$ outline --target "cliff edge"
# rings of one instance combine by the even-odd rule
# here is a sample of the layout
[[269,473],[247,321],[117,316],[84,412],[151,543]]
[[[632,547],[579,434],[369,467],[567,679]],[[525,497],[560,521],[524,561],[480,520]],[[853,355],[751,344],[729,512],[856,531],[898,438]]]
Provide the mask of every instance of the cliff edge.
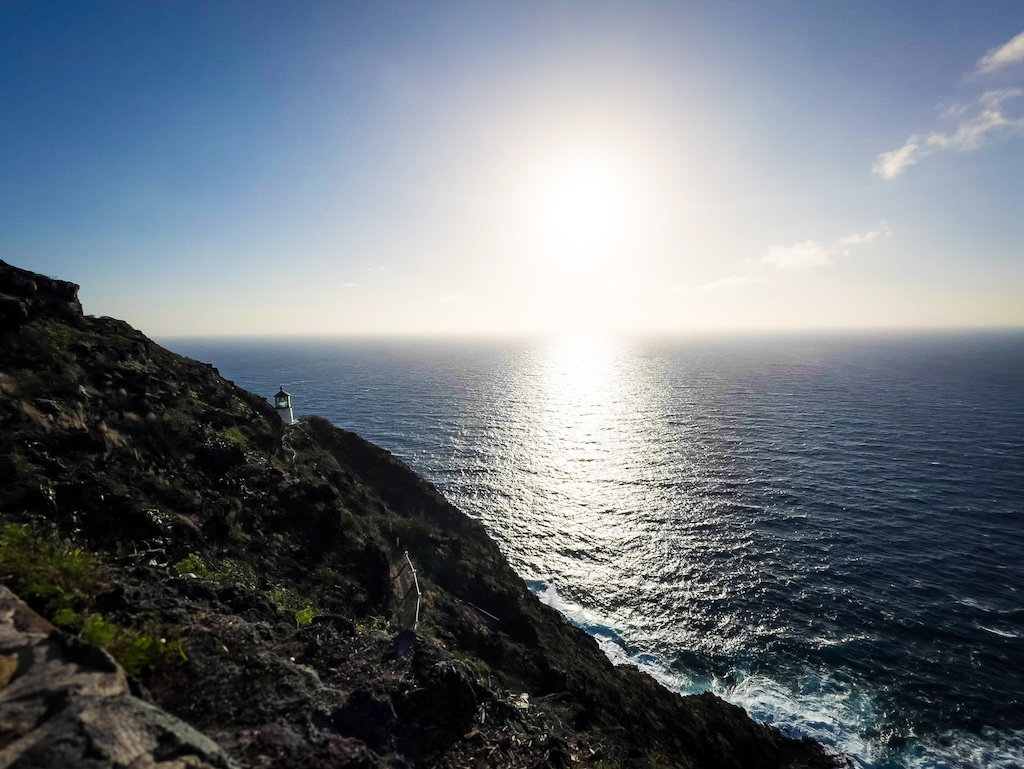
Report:
[[[169,353],[120,320],[83,316],[75,285],[0,264],[0,579],[46,620],[35,622],[36,634],[65,646],[100,645],[120,664],[115,695],[152,719],[162,712],[161,729],[190,736],[192,748],[176,747],[175,766],[302,767],[626,767],[757,768],[835,766],[835,759],[813,742],[791,740],[713,695],[677,696],[634,668],[613,666],[590,637],[533,597],[480,525],[449,504],[432,486],[387,452],[314,416],[286,428],[268,403],[223,379],[213,367]],[[10,687],[31,690],[32,666],[0,653],[0,766],[121,766],[86,746],[54,763],[46,751],[5,761],[6,749],[44,726],[42,717],[16,717]],[[68,726],[101,739],[118,719]],[[157,737],[138,766],[158,765],[166,738]]]

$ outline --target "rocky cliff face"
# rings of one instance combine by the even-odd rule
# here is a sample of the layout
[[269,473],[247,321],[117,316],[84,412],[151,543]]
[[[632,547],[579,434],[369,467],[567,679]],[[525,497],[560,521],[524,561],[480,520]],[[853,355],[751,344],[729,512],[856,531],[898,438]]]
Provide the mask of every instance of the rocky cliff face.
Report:
[[77,297],[78,289],[77,285],[15,268],[0,260],[0,330],[15,330],[32,319],[48,315],[73,321],[82,315],[82,307]]
[[[613,667],[592,639],[533,598],[484,531],[391,454],[316,417],[286,428],[268,403],[225,380],[210,366],[171,354],[119,320],[82,316],[75,285],[44,278],[0,262],[0,516],[6,525],[0,548],[0,577],[59,629],[52,638],[79,637],[106,647],[130,674],[132,694],[201,731],[199,748],[178,750],[190,760],[248,767],[426,766],[603,766],[762,767],[835,765],[816,744],[789,740],[711,694],[679,698],[635,669]],[[12,711],[0,696],[0,754],[28,732],[12,728]],[[122,766],[87,749],[68,766]],[[0,681],[8,688],[34,673],[19,661]],[[28,754],[16,766],[57,766]]]

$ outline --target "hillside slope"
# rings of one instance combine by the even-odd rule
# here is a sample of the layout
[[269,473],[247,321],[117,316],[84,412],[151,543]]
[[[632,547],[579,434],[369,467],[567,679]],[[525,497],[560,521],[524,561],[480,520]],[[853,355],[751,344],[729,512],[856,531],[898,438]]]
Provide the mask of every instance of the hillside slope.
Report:
[[172,354],[119,320],[83,316],[75,286],[0,264],[0,512],[6,537],[32,544],[52,560],[96,554],[93,588],[47,590],[25,575],[13,545],[0,547],[0,576],[38,611],[66,631],[105,644],[134,675],[136,694],[179,717],[219,743],[240,767],[431,766],[629,766],[730,767],[831,766],[833,761],[814,743],[790,741],[714,695],[677,697],[634,668],[614,668],[591,638],[534,598],[484,531],[390,453],[313,416],[286,428],[266,400],[235,387],[210,366]]

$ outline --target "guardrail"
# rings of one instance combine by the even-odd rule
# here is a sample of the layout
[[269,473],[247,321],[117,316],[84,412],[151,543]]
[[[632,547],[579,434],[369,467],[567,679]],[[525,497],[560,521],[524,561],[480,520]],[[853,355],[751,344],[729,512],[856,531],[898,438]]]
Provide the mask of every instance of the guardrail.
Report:
[[413,628],[414,632],[418,627],[422,597],[422,595],[418,581],[417,573],[407,550],[404,553],[405,558],[411,571],[417,596]]

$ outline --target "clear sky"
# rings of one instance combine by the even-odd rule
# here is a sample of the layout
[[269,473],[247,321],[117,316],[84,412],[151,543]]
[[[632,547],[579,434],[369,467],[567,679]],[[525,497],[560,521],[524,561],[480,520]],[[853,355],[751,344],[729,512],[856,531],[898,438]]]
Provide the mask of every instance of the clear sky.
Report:
[[253,333],[484,333],[606,328],[632,330],[1024,325],[1024,2],[706,0],[702,2],[288,2],[0,0],[0,259],[80,284],[87,313],[121,317],[150,335]]

